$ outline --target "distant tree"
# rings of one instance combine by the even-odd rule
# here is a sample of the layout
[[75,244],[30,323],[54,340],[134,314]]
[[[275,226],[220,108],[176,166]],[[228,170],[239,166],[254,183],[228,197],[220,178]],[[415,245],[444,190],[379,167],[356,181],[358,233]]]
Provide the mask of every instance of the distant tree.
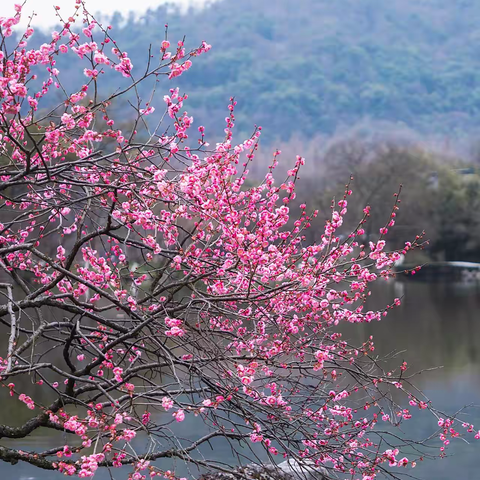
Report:
[[344,224],[345,233],[354,226],[353,218],[360,216],[365,205],[370,206],[372,218],[366,227],[364,240],[368,243],[372,237],[376,236],[390,214],[392,198],[402,184],[404,192],[401,211],[396,221],[396,229],[388,234],[391,244],[400,247],[406,235],[413,236],[424,228],[431,234],[431,222],[430,217],[434,200],[433,192],[430,188],[432,175],[436,170],[435,156],[421,149],[410,145],[403,145],[388,141],[365,140],[347,137],[334,142],[317,162],[322,166],[318,170],[318,176],[312,176],[305,180],[305,196],[313,197],[322,215],[329,215],[332,198],[342,194],[346,180],[351,177],[354,205],[351,219]]
[[480,177],[474,168],[452,169],[446,167],[438,169],[435,190],[432,194],[435,200],[431,207],[432,231],[431,252],[440,258],[449,261],[471,261],[480,262]]

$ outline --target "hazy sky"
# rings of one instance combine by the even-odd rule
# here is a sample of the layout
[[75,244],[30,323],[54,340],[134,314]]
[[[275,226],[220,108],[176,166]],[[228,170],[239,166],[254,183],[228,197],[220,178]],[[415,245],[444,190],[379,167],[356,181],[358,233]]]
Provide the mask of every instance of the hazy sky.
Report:
[[[61,10],[62,16],[69,17],[75,10],[75,0],[27,0],[22,16],[22,25],[33,11],[37,14],[33,26],[40,26],[46,28],[55,24],[54,6],[59,6]],[[86,0],[87,8],[93,13],[99,12],[108,14],[117,11],[124,13],[134,10],[138,15],[150,8],[166,3],[167,0]],[[12,16],[14,11],[14,4],[21,4],[24,0],[0,0],[0,17]],[[192,5],[197,6],[201,6],[206,3],[211,3],[211,0],[171,0],[170,3],[175,3],[184,6]]]

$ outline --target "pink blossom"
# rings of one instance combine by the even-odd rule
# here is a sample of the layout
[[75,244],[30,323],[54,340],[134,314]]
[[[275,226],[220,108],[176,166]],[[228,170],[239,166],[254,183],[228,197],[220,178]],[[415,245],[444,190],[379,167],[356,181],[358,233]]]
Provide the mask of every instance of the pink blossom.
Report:
[[168,411],[170,409],[173,407],[174,403],[172,399],[168,397],[163,397],[162,400],[162,405],[164,409]]
[[172,414],[176,420],[177,422],[181,422],[185,419],[185,415],[184,410],[180,409],[178,410]]

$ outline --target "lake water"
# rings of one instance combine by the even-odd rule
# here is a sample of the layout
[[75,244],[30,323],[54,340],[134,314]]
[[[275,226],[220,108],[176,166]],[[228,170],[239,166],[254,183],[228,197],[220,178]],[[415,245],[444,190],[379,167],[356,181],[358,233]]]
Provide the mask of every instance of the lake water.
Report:
[[[438,409],[452,413],[467,405],[475,404],[480,405],[480,285],[473,283],[453,284],[443,283],[427,284],[409,280],[404,282],[392,281],[377,285],[372,295],[372,304],[383,305],[394,297],[403,296],[403,305],[392,312],[382,321],[374,324],[349,326],[344,330],[345,338],[358,342],[373,334],[376,346],[376,353],[380,355],[405,350],[400,356],[401,360],[406,360],[415,371],[437,367],[443,368],[422,373],[417,378],[416,384],[432,401]],[[479,469],[480,441],[469,444],[460,441],[453,442],[447,452],[453,456],[436,462],[426,461],[408,472],[426,480],[480,479]],[[63,478],[60,474],[39,470],[26,464],[20,463],[14,466],[0,462],[1,478],[16,480],[53,480]],[[36,437],[22,441],[21,446],[24,450],[46,449],[59,443],[53,437]],[[0,420],[11,419],[20,415],[17,402],[2,401]],[[225,462],[234,461],[228,446],[217,442],[210,458],[218,458]],[[425,414],[425,421],[415,422],[411,427],[418,433],[426,435],[432,432],[432,418]],[[463,418],[480,429],[480,407],[467,409]],[[114,470],[114,479],[125,479],[129,469],[125,469],[124,474]],[[112,478],[107,472],[99,473],[95,478],[101,480]],[[192,427],[187,420],[182,425],[187,436]],[[1,445],[9,447],[9,440],[2,439]]]

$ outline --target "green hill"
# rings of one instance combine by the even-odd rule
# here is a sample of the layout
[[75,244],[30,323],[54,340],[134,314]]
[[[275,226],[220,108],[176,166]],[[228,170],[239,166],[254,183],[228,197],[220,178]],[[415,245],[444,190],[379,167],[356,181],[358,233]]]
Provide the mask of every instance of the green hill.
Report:
[[[118,43],[139,65],[146,60],[146,48],[151,43],[156,50],[164,35],[164,24],[169,23],[169,39],[176,41],[186,36],[186,44],[192,48],[204,39],[213,45],[211,52],[197,60],[188,74],[169,83],[165,78],[165,89],[178,84],[189,96],[188,109],[198,120],[222,128],[229,97],[233,95],[240,102],[237,114],[239,129],[246,134],[255,124],[263,125],[266,139],[288,139],[294,133],[302,135],[331,134],[341,127],[353,125],[364,119],[379,120],[408,127],[420,133],[454,136],[473,135],[480,120],[480,3],[472,0],[378,0],[277,0],[273,1],[244,0],[218,2],[207,8],[182,15],[171,6],[149,11],[142,19],[124,18],[117,14],[111,20]],[[68,76],[70,64],[62,66],[62,73]]]

